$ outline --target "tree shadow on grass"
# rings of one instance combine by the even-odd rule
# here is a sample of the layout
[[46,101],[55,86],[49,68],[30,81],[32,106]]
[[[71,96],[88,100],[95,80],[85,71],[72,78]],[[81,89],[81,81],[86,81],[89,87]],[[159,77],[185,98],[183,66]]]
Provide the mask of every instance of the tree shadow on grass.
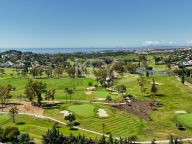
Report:
[[162,94],[155,94],[155,96],[160,97],[164,97],[166,95]]
[[25,125],[27,123],[23,122],[17,122],[16,125]]
[[59,109],[60,107],[59,103],[55,104],[44,104],[43,107],[45,109]]
[[185,131],[186,129],[182,127],[177,129],[181,130],[179,131]]

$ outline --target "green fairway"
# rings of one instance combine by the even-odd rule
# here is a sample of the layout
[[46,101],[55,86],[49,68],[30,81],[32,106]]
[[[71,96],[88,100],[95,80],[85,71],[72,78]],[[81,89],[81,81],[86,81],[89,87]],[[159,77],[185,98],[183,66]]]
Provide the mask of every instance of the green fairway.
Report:
[[89,117],[96,115],[95,114],[95,107],[93,105],[89,104],[80,104],[78,105],[72,105],[66,108],[68,109],[68,110],[78,115],[78,116]]
[[185,126],[189,128],[192,128],[192,114],[181,114],[177,116],[177,120],[183,124]]
[[[62,121],[64,120],[63,115],[63,114],[58,113],[61,111],[65,109],[65,110],[69,110],[73,112],[77,118],[77,121],[81,122],[80,123],[80,127],[95,131],[102,133],[102,125],[105,124],[106,126],[106,132],[110,132],[115,136],[121,137],[120,136],[126,137],[136,135],[142,132],[143,131],[145,126],[143,121],[136,117],[132,115],[122,112],[121,111],[106,105],[94,104],[82,104],[72,103],[74,104],[63,105],[58,109],[47,109],[44,114],[56,118]],[[105,118],[99,117],[96,113],[96,109],[99,109],[97,108],[101,108],[105,110],[109,116]]]

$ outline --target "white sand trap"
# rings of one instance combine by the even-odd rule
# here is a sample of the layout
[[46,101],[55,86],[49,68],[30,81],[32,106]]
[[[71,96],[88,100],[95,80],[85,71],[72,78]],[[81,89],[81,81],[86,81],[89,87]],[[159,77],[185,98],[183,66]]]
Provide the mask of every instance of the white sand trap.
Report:
[[[155,82],[156,85],[164,85],[161,83]],[[153,84],[153,82],[150,83]]]
[[90,95],[92,94],[92,91],[86,91],[85,94]]
[[113,92],[110,94],[114,95],[118,95],[118,92]]
[[89,91],[91,91],[97,89],[93,86],[91,87],[85,88]]
[[179,110],[174,112],[177,114],[184,114],[188,113],[184,110]]
[[107,99],[103,98],[97,98],[97,100],[98,100],[102,101]]
[[105,110],[103,109],[98,109],[97,115],[98,113],[99,117],[108,117],[109,116]]
[[69,114],[73,114],[72,113],[66,110],[62,111],[59,112],[64,114],[64,117],[68,116]]

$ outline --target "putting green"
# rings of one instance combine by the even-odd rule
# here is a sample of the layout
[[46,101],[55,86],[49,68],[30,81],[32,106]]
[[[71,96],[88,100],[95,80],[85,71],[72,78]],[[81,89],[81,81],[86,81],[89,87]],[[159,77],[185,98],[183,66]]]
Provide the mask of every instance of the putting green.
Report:
[[95,115],[94,110],[95,108],[96,107],[90,104],[79,104],[77,105],[72,105],[66,108],[68,109],[68,110],[80,116],[86,117],[90,117]]
[[192,114],[181,114],[177,116],[177,120],[187,127],[192,128]]

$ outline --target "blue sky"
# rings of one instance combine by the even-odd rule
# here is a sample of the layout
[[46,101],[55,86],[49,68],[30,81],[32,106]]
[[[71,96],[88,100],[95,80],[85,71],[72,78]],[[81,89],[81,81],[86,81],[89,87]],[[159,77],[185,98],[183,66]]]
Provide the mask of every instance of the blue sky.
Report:
[[129,47],[155,45],[187,45],[192,44],[192,1],[190,0],[0,0],[0,48],[47,48],[94,47]]

